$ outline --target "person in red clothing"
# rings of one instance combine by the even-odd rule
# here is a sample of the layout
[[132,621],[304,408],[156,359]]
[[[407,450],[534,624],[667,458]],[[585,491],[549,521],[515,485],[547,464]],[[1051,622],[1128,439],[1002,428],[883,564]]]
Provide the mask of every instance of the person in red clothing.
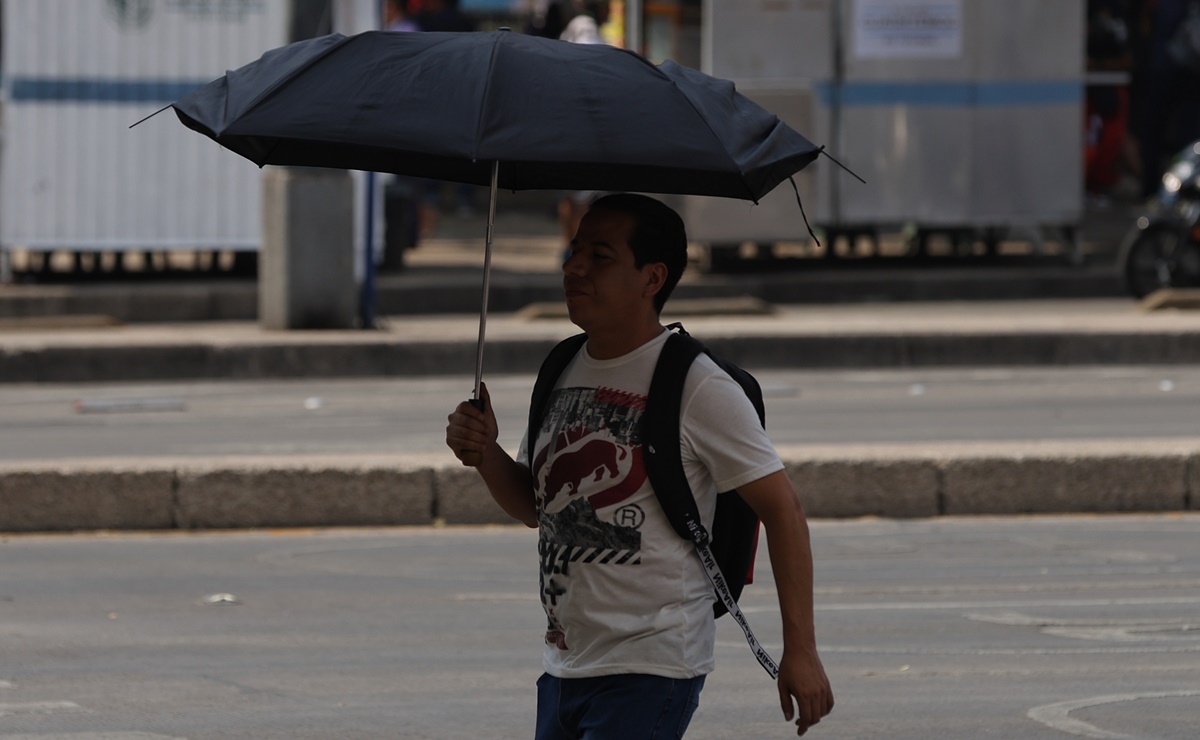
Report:
[[[1111,79],[1101,84],[1088,84],[1085,97],[1085,187],[1088,193],[1100,195],[1109,193],[1125,174],[1138,178],[1140,167],[1136,154],[1136,148],[1129,127],[1131,101],[1128,86]],[[1088,7],[1086,45],[1088,71],[1129,73],[1133,68],[1133,54],[1128,0],[1089,0]]]

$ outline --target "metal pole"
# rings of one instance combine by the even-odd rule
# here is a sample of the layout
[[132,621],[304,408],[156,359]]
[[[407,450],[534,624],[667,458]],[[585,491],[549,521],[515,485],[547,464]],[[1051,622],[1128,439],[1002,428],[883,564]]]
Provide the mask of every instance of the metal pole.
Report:
[[625,0],[625,48],[641,54],[642,48],[643,5],[642,0]]
[[[488,308],[493,234],[497,198],[499,161],[493,162],[489,202],[483,272],[483,280],[477,349],[474,393],[470,403],[478,410],[485,411],[485,403],[482,397],[482,370]],[[482,453],[469,452],[459,457],[464,466],[479,467],[482,462]]]
[[477,350],[474,395],[473,401],[478,406],[482,405],[481,391],[483,358],[489,294],[494,224],[497,198],[499,161],[493,162],[490,191],[483,271],[482,295]]
[[366,175],[366,193],[364,236],[365,245],[364,252],[364,276],[360,304],[360,320],[362,329],[375,329],[375,279],[376,275],[375,254],[375,239],[376,235],[375,222],[375,205],[376,173],[369,171]]
[[[842,140],[842,101],[845,72],[845,49],[843,33],[846,27],[842,14],[841,3],[835,1],[831,6],[833,69],[831,85],[831,103],[830,138],[833,151],[840,152]],[[840,174],[835,168],[829,168],[828,187],[830,195],[831,222],[836,226],[840,226],[842,221],[841,182]],[[831,255],[834,245],[831,240],[826,247]]]

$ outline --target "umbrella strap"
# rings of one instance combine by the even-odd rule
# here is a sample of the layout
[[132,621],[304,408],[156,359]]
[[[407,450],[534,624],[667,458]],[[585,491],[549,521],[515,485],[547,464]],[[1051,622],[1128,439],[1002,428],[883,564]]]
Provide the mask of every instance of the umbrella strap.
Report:
[[760,664],[774,680],[779,677],[779,667],[757,640],[746,618],[728,587],[727,582],[707,544],[702,545],[697,541],[696,550],[709,580],[718,596],[726,607],[730,615],[741,628],[752,651]]
[[818,247],[822,245],[813,230],[807,218],[796,183],[793,176],[789,176],[788,178],[792,185],[801,214],[808,232]]

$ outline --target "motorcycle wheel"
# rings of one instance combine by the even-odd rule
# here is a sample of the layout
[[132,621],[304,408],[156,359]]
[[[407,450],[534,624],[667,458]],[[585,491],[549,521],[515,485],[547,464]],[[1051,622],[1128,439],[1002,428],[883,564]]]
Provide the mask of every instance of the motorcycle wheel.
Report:
[[1168,288],[1200,287],[1200,246],[1189,239],[1186,231],[1166,224],[1156,224],[1148,227],[1139,234],[1129,248],[1125,264],[1125,276],[1128,289],[1136,298],[1140,299],[1158,290]]

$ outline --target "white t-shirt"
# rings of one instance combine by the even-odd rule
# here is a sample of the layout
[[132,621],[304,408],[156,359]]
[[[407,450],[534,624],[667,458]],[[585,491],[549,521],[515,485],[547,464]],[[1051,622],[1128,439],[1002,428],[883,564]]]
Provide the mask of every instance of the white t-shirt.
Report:
[[606,43],[600,32],[599,27],[595,19],[585,14],[580,14],[571,20],[560,35],[560,40],[576,43],[587,44],[602,44]]
[[[533,471],[538,505],[541,598],[548,620],[544,657],[545,671],[562,679],[635,672],[684,679],[712,672],[715,629],[712,608],[715,597],[692,544],[674,532],[647,480],[642,461],[640,423],[655,365],[669,333],[665,332],[627,355],[609,360],[592,359],[584,346],[564,371],[548,401],[546,417],[536,439]],[[681,450],[686,473],[705,525],[711,530],[717,492],[736,488],[784,468],[740,386],[703,354],[692,365],[685,382],[681,411]],[[527,461],[526,439],[517,459]]]

